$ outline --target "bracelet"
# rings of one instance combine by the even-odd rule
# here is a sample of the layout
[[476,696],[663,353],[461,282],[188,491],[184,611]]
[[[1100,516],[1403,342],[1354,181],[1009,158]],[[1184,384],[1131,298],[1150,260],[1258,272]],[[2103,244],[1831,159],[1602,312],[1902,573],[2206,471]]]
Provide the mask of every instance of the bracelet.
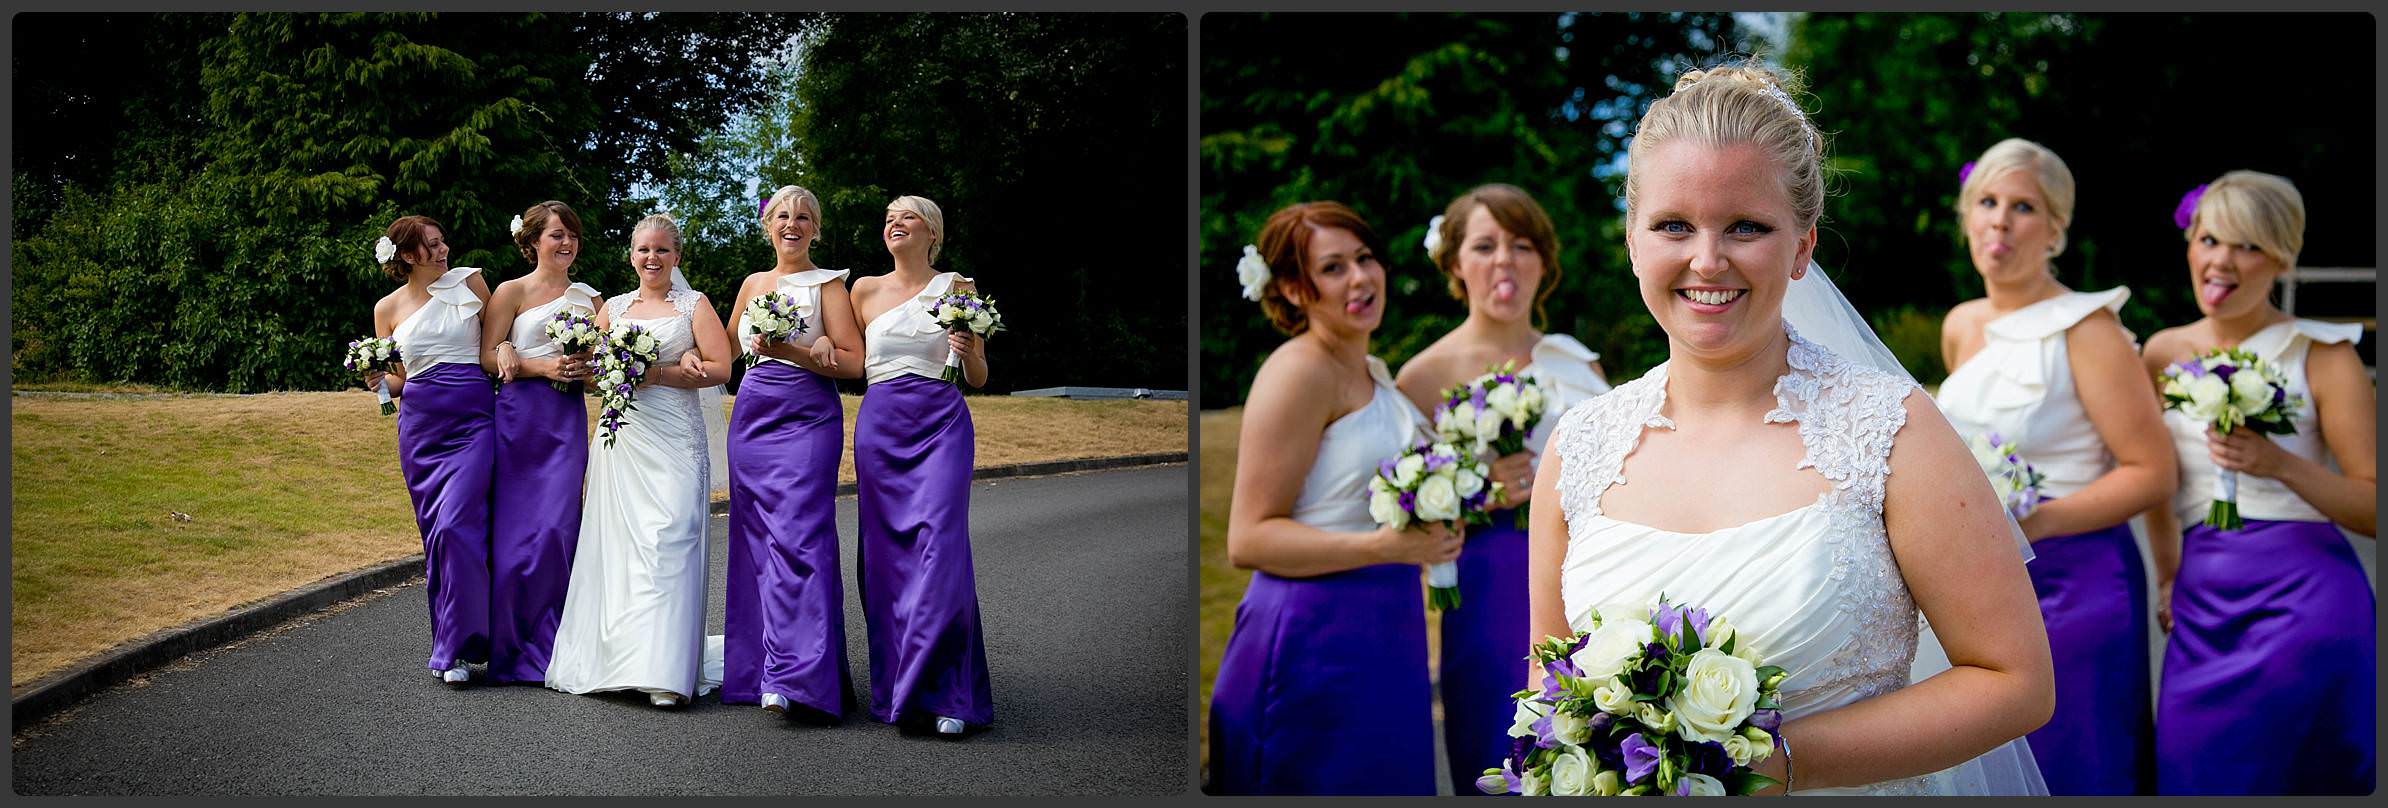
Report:
[[515,350],[519,352],[515,345],[509,340],[501,340],[493,349],[501,348],[511,350]]
[[1784,795],[1788,796],[1792,791],[1792,783],[1794,779],[1794,762],[1791,750],[1786,739],[1778,734],[1774,738],[1781,747],[1785,764]]

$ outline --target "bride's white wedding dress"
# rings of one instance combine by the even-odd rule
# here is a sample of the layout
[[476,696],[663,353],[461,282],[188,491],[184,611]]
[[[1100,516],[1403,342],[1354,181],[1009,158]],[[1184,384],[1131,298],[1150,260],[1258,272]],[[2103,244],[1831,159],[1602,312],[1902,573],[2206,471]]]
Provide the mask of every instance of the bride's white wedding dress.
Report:
[[[580,533],[545,684],[569,693],[632,689],[692,697],[712,689],[721,681],[719,635],[705,636],[710,474],[706,427],[698,391],[650,384],[637,389],[634,406],[611,448],[597,437],[590,447]],[[677,288],[666,295],[676,313],[652,320],[625,317],[636,291],[606,301],[610,323],[634,322],[647,328],[659,341],[658,365],[669,366],[694,347],[691,316],[702,296]]]
[[[1906,687],[1918,640],[1918,613],[1892,554],[1882,516],[1889,452],[1906,416],[1902,400],[1916,388],[1912,381],[1847,361],[1793,332],[1786,371],[1773,388],[1778,405],[1764,416],[1767,423],[1794,423],[1807,453],[1795,468],[1812,467],[1832,485],[1812,503],[1785,513],[1707,533],[1678,533],[1612,519],[1601,512],[1601,496],[1610,486],[1627,484],[1620,471],[1646,429],[1675,429],[1665,413],[1667,366],[1663,364],[1610,393],[1569,409],[1549,442],[1561,462],[1558,492],[1569,534],[1560,578],[1563,609],[1572,629],[1588,631],[1593,610],[1643,609],[1663,594],[1672,602],[1695,605],[1728,619],[1766,661],[1789,672],[1782,692],[1787,719],[1828,710]],[[1845,789],[1801,789],[1798,794],[1922,794],[1966,792],[1981,781],[1978,760],[1943,772]]]

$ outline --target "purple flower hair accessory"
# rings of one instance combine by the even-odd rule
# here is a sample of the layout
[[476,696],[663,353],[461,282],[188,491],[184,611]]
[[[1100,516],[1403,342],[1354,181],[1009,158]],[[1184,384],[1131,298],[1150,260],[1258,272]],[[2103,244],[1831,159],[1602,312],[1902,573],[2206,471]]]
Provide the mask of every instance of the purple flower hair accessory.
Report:
[[2184,194],[2173,213],[2173,221],[2179,229],[2187,230],[2192,224],[2199,203],[2209,185],[2201,183]]
[[1959,176],[1961,185],[1968,180],[1976,165],[1975,161],[1967,161],[1960,167]]

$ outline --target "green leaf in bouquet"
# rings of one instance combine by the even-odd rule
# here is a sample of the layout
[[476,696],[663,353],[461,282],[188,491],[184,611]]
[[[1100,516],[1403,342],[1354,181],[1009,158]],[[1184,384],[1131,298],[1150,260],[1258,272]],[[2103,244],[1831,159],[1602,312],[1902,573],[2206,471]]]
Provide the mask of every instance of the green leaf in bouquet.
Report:
[[1726,640],[1720,645],[1719,650],[1729,655],[1734,653],[1738,642],[1738,633],[1728,636]]
[[1764,694],[1762,693],[1755,702],[1754,709],[1765,710],[1777,710],[1781,709],[1781,705],[1773,694]]
[[1756,668],[1755,675],[1758,681],[1762,682],[1776,675],[1786,673],[1785,669],[1779,666],[1771,665],[1765,665]]
[[1737,767],[1719,779],[1729,795],[1745,796],[1780,783],[1776,780],[1753,771]]

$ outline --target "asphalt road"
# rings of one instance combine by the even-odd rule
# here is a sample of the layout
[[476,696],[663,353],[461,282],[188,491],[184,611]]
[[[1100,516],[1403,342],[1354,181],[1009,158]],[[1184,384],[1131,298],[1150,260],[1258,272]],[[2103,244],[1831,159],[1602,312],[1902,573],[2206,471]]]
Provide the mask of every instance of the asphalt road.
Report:
[[[711,694],[678,711],[661,711],[630,695],[573,696],[534,686],[447,688],[422,663],[430,640],[425,595],[419,579],[222,648],[196,654],[88,700],[13,737],[12,780],[18,794],[746,795],[793,794],[1181,794],[1187,792],[1189,661],[1185,649],[1195,607],[1188,584],[1187,465],[981,482],[972,489],[973,551],[995,702],[994,726],[960,741],[904,734],[857,711],[836,727],[794,724],[750,706],[724,706]],[[868,701],[867,637],[854,582],[854,501],[838,501],[846,585],[849,658],[861,701]],[[713,518],[709,632],[720,632],[726,519]]]

